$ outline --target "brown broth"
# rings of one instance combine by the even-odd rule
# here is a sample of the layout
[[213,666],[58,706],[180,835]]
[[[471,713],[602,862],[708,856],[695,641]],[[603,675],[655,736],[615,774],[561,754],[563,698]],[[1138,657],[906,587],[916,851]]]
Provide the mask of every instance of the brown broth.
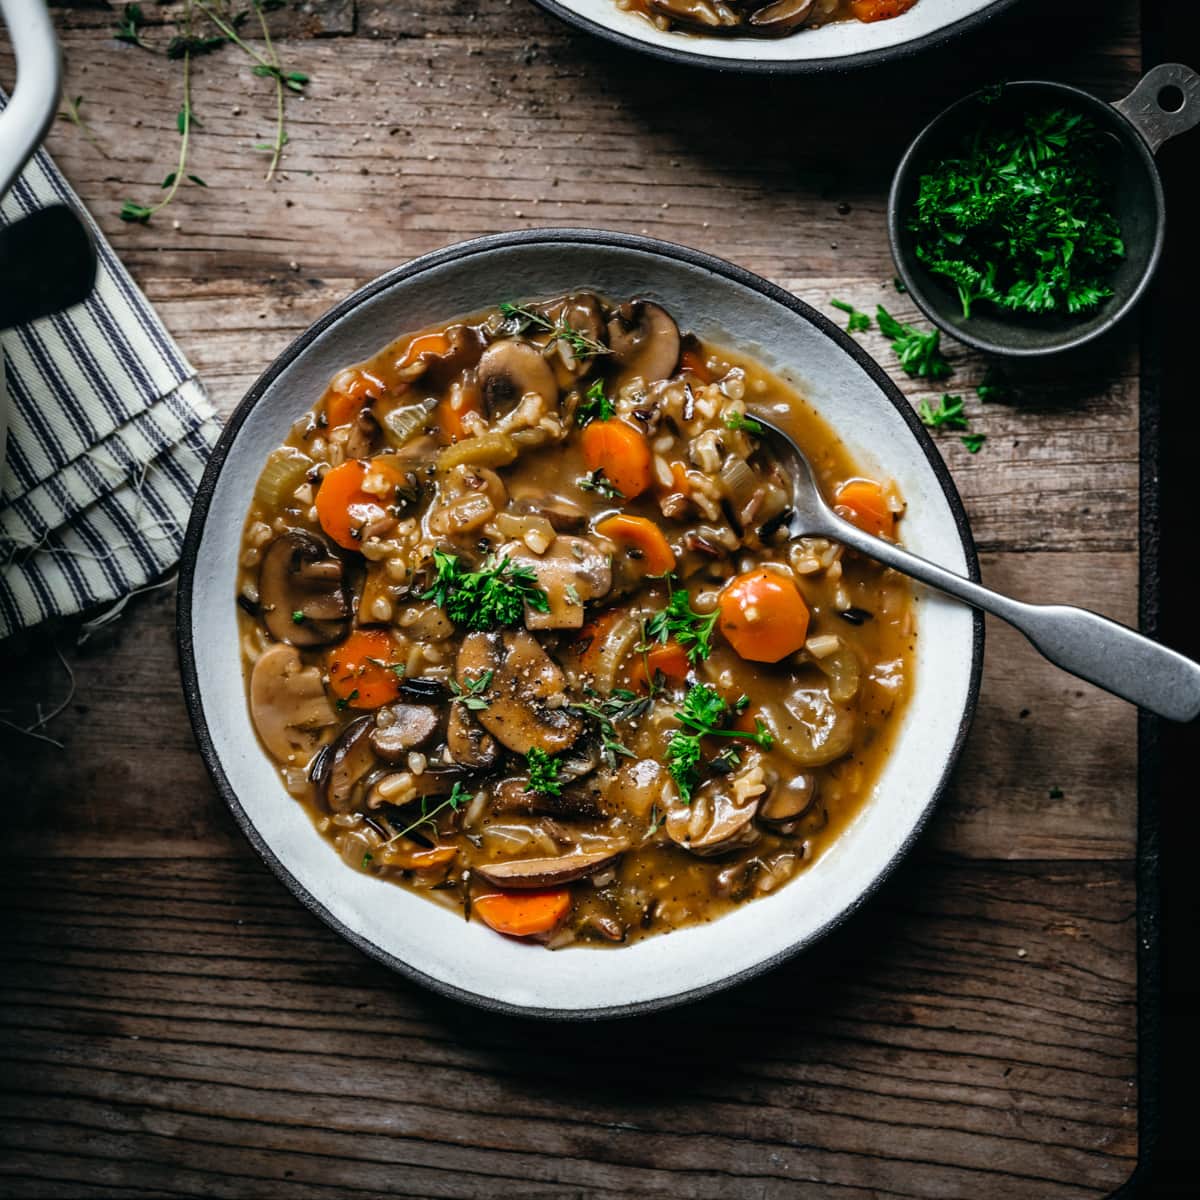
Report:
[[[333,811],[306,777],[306,754],[275,758],[284,781],[346,863],[468,912],[481,895],[498,891],[478,874],[493,864],[624,845],[614,864],[569,885],[571,910],[542,940],[602,946],[716,918],[737,904],[777,889],[823,854],[859,812],[885,760],[910,690],[915,639],[909,586],[903,578],[826,543],[793,546],[746,530],[745,544],[710,562],[708,552],[687,548],[697,530],[734,537],[725,507],[710,518],[690,507],[668,516],[670,489],[658,484],[626,502],[575,486],[587,473],[578,426],[566,417],[603,359],[596,355],[581,386],[571,381],[558,393],[564,440],[522,450],[516,462],[498,469],[507,503],[481,529],[488,530],[521,503],[561,502],[582,511],[580,533],[558,533],[555,544],[596,538],[596,519],[615,510],[651,519],[679,549],[676,571],[697,611],[709,611],[728,577],[766,563],[795,580],[811,614],[805,647],[776,665],[746,661],[714,630],[711,656],[694,665],[688,681],[653,699],[649,712],[613,730],[633,756],[563,789],[603,812],[601,817],[499,813],[498,786],[523,765],[510,753],[498,778],[471,781],[471,794],[488,798],[448,809],[443,795],[372,808],[361,793],[347,811]],[[432,491],[395,519],[374,562],[348,551],[354,609],[391,640],[387,663],[403,664],[404,677],[469,684],[481,679],[454,667],[464,634],[430,601],[417,599],[431,582],[426,556],[433,543],[478,560],[481,528],[455,535],[433,530],[451,485],[431,464],[449,441],[439,425],[448,393],[470,394],[482,348],[498,338],[495,312],[397,340],[364,363],[340,373],[293,430],[286,445],[313,459],[312,477],[345,454],[323,419],[357,389],[377,422],[425,398],[442,402],[413,441],[396,453]],[[756,492],[777,505],[780,479],[757,439],[725,428],[728,411],[758,412],[782,425],[805,450],[827,495],[863,473],[840,439],[797,391],[746,355],[684,339],[695,372],[614,395],[619,415],[635,425],[652,400],[662,421],[648,443],[663,446],[663,459],[693,463],[685,451],[710,431],[725,454],[755,464]],[[765,804],[783,782],[805,772],[815,781],[816,801],[785,833],[751,821],[755,843],[714,857],[699,857],[670,837],[707,810],[703,783],[686,807],[662,765],[687,685],[711,684],[731,704],[743,694],[776,734],[774,747],[757,751],[757,762],[778,781],[757,803]],[[570,700],[595,705],[585,688],[598,679],[590,653],[629,629],[625,613],[651,614],[666,604],[666,584],[644,578],[619,600],[584,604],[585,629],[539,631],[536,639],[563,671]],[[322,532],[310,500],[319,485],[300,482],[284,500],[252,502],[244,531],[240,621],[248,690],[257,655],[274,644],[254,606],[263,554],[284,529]],[[845,747],[829,761],[806,767],[781,746],[780,725],[791,725],[791,752],[828,718]],[[456,329],[457,349],[414,374],[413,351],[429,335]],[[631,649],[606,684],[644,695],[645,655]],[[751,782],[756,748],[740,738],[706,738],[705,755],[735,744],[743,758],[727,778]],[[313,747],[326,745],[365,712],[362,696],[337,710],[332,724],[313,733]],[[301,649],[302,664],[317,667],[328,690],[337,646]],[[415,830],[425,846],[401,836],[398,860],[384,842],[423,813],[437,809],[432,821]],[[806,695],[819,700],[802,729],[783,707]],[[617,582],[642,568],[619,548],[610,561]],[[830,702],[830,688],[847,687],[856,668],[860,682],[851,698]],[[832,659],[813,654],[831,634],[838,642]],[[371,608],[376,593],[388,598],[388,620]],[[425,845],[452,857],[430,866]],[[378,672],[374,665],[359,672],[368,689]],[[388,776],[413,776],[407,759]],[[690,433],[673,434],[672,411]],[[711,416],[695,415],[705,404],[719,406]],[[687,423],[678,404],[695,406]],[[592,718],[571,709],[587,729]]]
[[618,8],[637,13],[661,29],[675,29],[703,36],[744,36],[775,37],[788,36],[833,23],[854,20],[870,22],[892,18],[901,15],[915,4],[917,0],[817,0],[812,13],[802,25],[789,27],[784,22],[777,28],[749,23],[751,15],[770,6],[768,0],[666,0],[613,0]]

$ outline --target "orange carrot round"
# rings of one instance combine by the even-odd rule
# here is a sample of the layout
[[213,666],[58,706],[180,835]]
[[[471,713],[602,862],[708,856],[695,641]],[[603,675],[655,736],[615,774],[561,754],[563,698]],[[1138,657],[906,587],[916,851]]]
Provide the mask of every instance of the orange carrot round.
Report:
[[494,931],[516,937],[525,937],[550,931],[560,923],[570,909],[571,897],[568,888],[542,890],[525,890],[518,892],[495,892],[476,897],[473,901],[473,909]]
[[373,709],[394,701],[399,694],[400,676],[388,666],[393,662],[394,644],[390,635],[384,630],[355,630],[345,641],[331,649],[328,654],[328,671],[330,687],[336,697],[355,709]]
[[468,435],[463,419],[469,413],[481,413],[482,409],[481,398],[476,391],[463,398],[464,402],[461,408],[452,408],[448,396],[439,402],[435,411],[434,420],[440,434],[440,440],[446,443],[456,443]]
[[619,490],[624,498],[631,499],[649,489],[653,478],[652,457],[646,438],[636,429],[621,420],[592,421],[585,427],[581,436],[581,448],[588,471],[603,470],[606,478]]
[[660,528],[647,518],[621,513],[604,518],[594,526],[597,533],[637,553],[649,575],[662,575],[674,569],[676,561],[675,554]]
[[450,350],[450,341],[442,331],[417,336],[412,339],[395,365],[398,370],[404,369],[422,358],[442,357]]
[[860,22],[870,23],[896,17],[906,12],[915,4],[917,0],[850,0],[850,12]]
[[881,485],[875,481],[863,478],[855,478],[844,483],[835,494],[835,510],[862,530],[877,536],[893,534],[895,525],[895,515],[889,507]]
[[667,679],[679,682],[685,681],[691,666],[686,649],[673,639],[665,643],[656,645],[650,648],[643,657],[636,658],[629,674],[629,687],[634,690],[649,688],[649,682],[659,671]]
[[393,455],[380,455],[368,461],[352,459],[326,472],[322,479],[315,501],[319,523],[327,535],[345,549],[358,549],[361,543],[361,530],[388,515],[387,497],[362,490],[368,473],[379,475],[397,487],[406,483],[405,472]]
[[368,401],[363,395],[353,395],[348,392],[332,392],[326,397],[325,411],[329,429],[352,423]]
[[808,607],[796,586],[786,575],[768,568],[760,568],[734,578],[722,591],[719,601],[719,628],[742,659],[759,662],[777,662],[804,646],[810,617]]
[[681,355],[678,369],[687,371],[696,377],[700,382],[707,384],[713,382],[713,377],[702,354],[697,349],[687,348]]

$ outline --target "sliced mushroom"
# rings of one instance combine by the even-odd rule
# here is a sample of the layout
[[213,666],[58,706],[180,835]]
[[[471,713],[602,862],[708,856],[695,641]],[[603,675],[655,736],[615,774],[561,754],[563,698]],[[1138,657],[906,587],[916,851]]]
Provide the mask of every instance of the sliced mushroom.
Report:
[[814,14],[815,0],[772,0],[750,14],[748,22],[751,31],[768,36],[782,36],[804,25]]
[[344,728],[333,748],[327,767],[324,786],[324,800],[333,813],[345,813],[353,810],[362,790],[359,786],[377,764],[370,736],[375,723],[370,716],[363,716],[353,721]]
[[373,415],[369,407],[363,407],[358,412],[351,426],[349,435],[344,445],[345,453],[347,458],[365,459],[371,456],[377,448],[381,430],[378,422]]
[[478,713],[478,720],[501,744],[518,754],[526,754],[535,747],[553,755],[571,747],[582,734],[583,721],[565,705],[565,681],[563,672],[531,634],[519,630],[500,633],[471,633],[462,641],[457,658],[456,671],[460,687],[491,670],[488,707]]
[[498,750],[495,739],[481,726],[470,709],[461,701],[455,701],[450,707],[446,736],[447,749],[454,762],[475,771],[486,771],[495,766],[498,758]]
[[417,749],[431,741],[437,733],[440,721],[437,710],[431,707],[416,704],[394,703],[381,707],[375,714],[375,727],[370,733],[371,744],[376,754],[386,762],[394,764],[405,760],[409,752]]
[[535,515],[544,517],[557,533],[569,533],[578,532],[584,528],[587,522],[587,513],[583,508],[571,501],[558,496],[537,493],[532,495],[525,494],[515,498],[508,511],[516,515]]
[[680,358],[681,342],[678,326],[666,310],[651,301],[640,299],[627,302],[619,306],[608,323],[609,343],[613,357],[622,370],[621,382],[637,377],[647,384],[670,377],[675,371]]
[[690,805],[678,805],[669,811],[665,824],[668,835],[673,842],[692,853],[702,857],[712,857],[742,849],[754,844],[760,836],[753,822],[759,805],[757,798],[738,806],[728,778],[715,778],[702,785],[694,794]]
[[[587,342],[600,349],[604,347],[606,330],[600,301],[593,293],[576,293],[542,307],[547,319],[555,326],[566,326],[582,336]],[[584,375],[592,366],[592,353],[578,353],[568,338],[561,338],[554,341],[555,359],[557,363],[558,382],[565,387]]]
[[533,889],[557,887],[582,879],[614,863],[625,848],[621,847],[616,849],[587,852],[580,851],[559,857],[530,859],[498,863],[475,864],[474,873],[495,886],[510,889]]
[[500,558],[508,557],[514,566],[528,569],[537,576],[538,585],[546,594],[549,606],[545,613],[526,606],[525,623],[529,630],[580,629],[584,622],[584,604],[608,594],[612,586],[611,558],[588,539],[569,535],[559,535],[544,555],[536,555],[522,542],[507,543],[497,551]]
[[278,761],[307,763],[317,749],[320,730],[335,723],[336,715],[327,697],[319,669],[315,666],[303,667],[298,650],[291,646],[280,644],[268,648],[255,662],[250,681],[250,705],[253,722],[263,743]]
[[792,834],[798,826],[801,818],[809,812],[816,799],[817,789],[816,779],[812,774],[802,772],[784,780],[777,780],[769,792],[760,799],[757,818],[760,823],[783,834]]
[[317,646],[339,640],[346,635],[350,611],[346,594],[343,562],[324,540],[304,530],[291,529],[276,537],[263,555],[259,575],[259,594],[267,629],[276,640],[298,646]]
[[599,767],[601,760],[601,747],[595,735],[583,738],[558,760],[559,768],[557,778],[561,784],[573,783],[592,773]]
[[723,4],[716,3],[712,0],[649,0],[653,10],[681,23],[705,28],[734,27],[741,21],[741,16]]
[[565,820],[601,820],[613,816],[612,807],[596,788],[565,788],[557,795],[527,791],[528,779],[522,774],[502,781],[495,786],[490,807],[491,812],[500,815],[520,814],[556,817]]
[[493,343],[481,356],[477,370],[478,382],[482,392],[486,412],[491,419],[503,416],[514,410],[527,394],[534,393],[542,398],[548,411],[557,405],[558,386],[551,369],[541,351],[529,342],[517,339],[503,339]]

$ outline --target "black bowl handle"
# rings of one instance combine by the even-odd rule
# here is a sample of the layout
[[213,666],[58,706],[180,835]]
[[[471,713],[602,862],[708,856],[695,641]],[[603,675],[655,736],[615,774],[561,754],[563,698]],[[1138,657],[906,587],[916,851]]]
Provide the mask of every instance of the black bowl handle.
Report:
[[1153,152],[1168,140],[1200,124],[1200,74],[1185,65],[1177,63],[1163,63],[1151,69],[1127,97],[1112,105],[1134,125]]

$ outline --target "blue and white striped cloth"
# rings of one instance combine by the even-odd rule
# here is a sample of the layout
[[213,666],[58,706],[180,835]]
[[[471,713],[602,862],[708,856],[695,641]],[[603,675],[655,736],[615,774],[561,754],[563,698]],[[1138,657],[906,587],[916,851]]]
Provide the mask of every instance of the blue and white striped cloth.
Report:
[[8,433],[0,471],[0,639],[55,616],[68,616],[125,596],[163,574],[177,560],[195,492],[220,427],[197,376],[44,150],[38,153],[0,205],[0,225],[52,203],[71,204],[88,222],[97,246],[99,264],[96,291],[82,306],[0,334],[0,429],[7,415]]

